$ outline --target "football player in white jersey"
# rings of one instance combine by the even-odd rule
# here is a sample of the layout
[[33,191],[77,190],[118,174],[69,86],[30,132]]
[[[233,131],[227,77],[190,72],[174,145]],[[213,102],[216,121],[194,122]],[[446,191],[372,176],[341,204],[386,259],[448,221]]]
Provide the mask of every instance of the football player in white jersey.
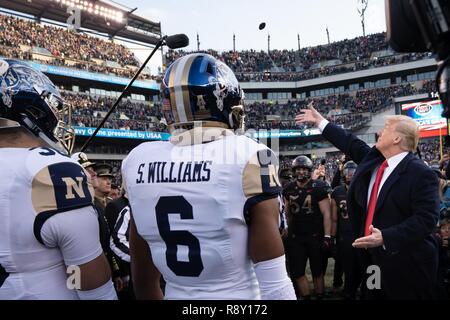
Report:
[[277,174],[279,164],[274,153],[265,146],[243,135],[236,135],[233,130],[241,129],[243,124],[243,93],[234,74],[227,65],[207,54],[191,54],[178,59],[168,68],[163,82],[164,114],[172,134],[171,141],[145,143],[135,148],[123,162],[122,171],[131,207],[130,246],[133,278],[137,299],[164,298],[159,285],[160,272],[166,282],[164,299],[296,299],[292,284],[286,273],[284,250],[279,231],[279,205],[277,199],[280,189]]
[[73,131],[65,125],[64,118],[66,108],[58,90],[45,75],[23,62],[11,60],[0,60],[0,182],[0,275],[0,300],[9,299],[115,299],[116,295],[111,280],[110,271],[99,242],[97,217],[92,205],[92,188],[87,174],[80,165],[57,148],[61,144],[70,149]]

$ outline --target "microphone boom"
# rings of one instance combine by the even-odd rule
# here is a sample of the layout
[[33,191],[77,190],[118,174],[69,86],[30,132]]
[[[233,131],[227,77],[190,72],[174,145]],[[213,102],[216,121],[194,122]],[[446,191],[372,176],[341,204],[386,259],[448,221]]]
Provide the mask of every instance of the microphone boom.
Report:
[[109,117],[115,110],[122,99],[139,76],[141,74],[145,67],[156,52],[161,46],[166,45],[170,48],[173,49],[181,48],[187,46],[189,43],[189,38],[184,34],[177,34],[172,36],[165,36],[160,39],[151,53],[133,77],[117,99],[113,106],[110,109],[94,132],[88,139],[82,147],[80,152],[84,152],[89,145],[96,136],[99,131],[103,126]]
[[189,38],[184,34],[177,34],[175,35],[174,35],[166,37],[165,42],[166,45],[171,49],[176,49],[185,47],[189,45]]

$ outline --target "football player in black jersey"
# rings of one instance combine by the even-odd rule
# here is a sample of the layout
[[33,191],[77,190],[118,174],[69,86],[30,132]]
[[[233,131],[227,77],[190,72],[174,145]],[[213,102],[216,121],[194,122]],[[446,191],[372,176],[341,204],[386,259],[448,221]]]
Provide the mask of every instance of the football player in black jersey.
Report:
[[313,168],[313,163],[307,156],[299,156],[293,160],[292,170],[296,180],[288,184],[284,190],[283,195],[285,200],[288,224],[289,259],[291,277],[294,279],[299,289],[299,292],[302,299],[309,299],[310,297],[308,281],[305,275],[305,271],[307,260],[309,259],[316,294],[318,299],[322,298],[324,293],[323,262],[323,249],[329,247],[331,243],[331,209],[329,196],[330,188],[328,184],[324,181],[311,179],[311,175]]
[[346,299],[355,299],[356,292],[360,281],[356,266],[357,260],[355,253],[355,249],[351,246],[354,240],[352,229],[347,211],[347,206],[346,202],[348,186],[349,186],[357,166],[355,162],[349,161],[343,166],[343,179],[344,183],[336,187],[331,194],[331,201],[332,217],[337,220],[337,230],[336,235],[338,259],[342,262],[345,277],[344,284],[344,288],[343,292]]

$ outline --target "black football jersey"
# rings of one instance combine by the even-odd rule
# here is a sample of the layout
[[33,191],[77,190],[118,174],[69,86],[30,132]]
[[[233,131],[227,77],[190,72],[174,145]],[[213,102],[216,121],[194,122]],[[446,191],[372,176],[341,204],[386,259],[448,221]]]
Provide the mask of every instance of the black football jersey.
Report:
[[283,195],[288,202],[288,207],[290,218],[291,218],[289,227],[290,231],[296,235],[304,235],[323,234],[323,217],[319,207],[319,202],[328,197],[330,191],[330,187],[326,182],[319,180],[311,180],[303,187],[299,187],[296,181],[293,182],[287,185],[283,192]]
[[335,188],[331,194],[331,198],[335,200],[337,207],[338,216],[337,229],[337,236],[342,235],[348,235],[352,233],[351,223],[350,222],[347,209],[347,190],[344,185],[340,185]]

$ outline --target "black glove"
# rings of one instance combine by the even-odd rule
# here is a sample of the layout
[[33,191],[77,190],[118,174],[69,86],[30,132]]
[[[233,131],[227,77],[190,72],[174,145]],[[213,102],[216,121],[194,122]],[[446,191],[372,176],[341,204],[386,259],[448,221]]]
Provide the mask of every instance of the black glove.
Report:
[[331,256],[332,248],[334,247],[333,243],[333,239],[330,237],[325,236],[323,239],[322,244],[322,250],[323,254],[327,257],[329,257]]

